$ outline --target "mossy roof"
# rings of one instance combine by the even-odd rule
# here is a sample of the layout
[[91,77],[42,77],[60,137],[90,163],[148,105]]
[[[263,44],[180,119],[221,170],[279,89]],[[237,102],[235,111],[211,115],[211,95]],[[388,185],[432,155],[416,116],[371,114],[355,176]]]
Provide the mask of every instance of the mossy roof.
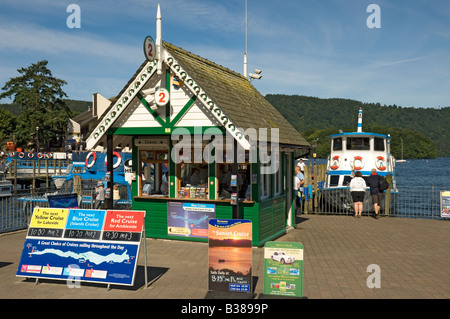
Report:
[[163,42],[164,48],[169,51],[178,62],[186,71],[202,88],[214,101],[218,105],[222,108],[239,127],[245,130],[249,128],[256,128],[254,129],[266,128],[270,137],[270,128],[279,128],[279,143],[295,146],[309,146],[308,142],[302,136],[283,116],[275,107],[271,105],[257,89],[242,75],[169,43]]

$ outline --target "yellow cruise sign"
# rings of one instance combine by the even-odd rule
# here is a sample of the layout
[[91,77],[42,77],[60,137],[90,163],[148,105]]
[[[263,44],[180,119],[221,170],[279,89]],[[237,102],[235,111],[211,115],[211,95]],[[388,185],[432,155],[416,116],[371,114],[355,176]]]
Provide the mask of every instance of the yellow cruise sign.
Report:
[[31,220],[30,227],[35,228],[48,228],[61,229],[65,227],[67,220],[68,213],[69,209],[53,208],[35,208],[33,215]]

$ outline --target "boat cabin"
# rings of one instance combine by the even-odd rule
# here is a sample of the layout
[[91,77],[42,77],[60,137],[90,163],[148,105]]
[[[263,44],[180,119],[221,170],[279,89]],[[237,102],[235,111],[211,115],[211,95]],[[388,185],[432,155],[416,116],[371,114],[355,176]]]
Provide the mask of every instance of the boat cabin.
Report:
[[362,123],[362,110],[359,110],[359,116],[360,120],[357,132],[341,133],[331,135],[331,151],[328,160],[326,187],[346,187],[350,182],[354,173],[359,170],[363,176],[369,176],[372,169],[376,169],[378,175],[392,175],[394,171],[395,161],[394,157],[390,154],[390,145],[391,137],[387,135],[375,133],[363,132],[360,123]]

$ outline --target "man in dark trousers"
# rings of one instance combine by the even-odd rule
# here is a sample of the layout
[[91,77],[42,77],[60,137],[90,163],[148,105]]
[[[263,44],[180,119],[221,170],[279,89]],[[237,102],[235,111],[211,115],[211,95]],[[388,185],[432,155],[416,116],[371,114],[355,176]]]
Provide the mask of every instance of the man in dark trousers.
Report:
[[372,199],[373,207],[374,205],[375,217],[377,219],[379,219],[379,214],[380,206],[382,199],[383,198],[382,193],[379,189],[379,176],[375,168],[374,167],[371,171],[371,175],[366,179],[367,184],[370,188],[370,192]]

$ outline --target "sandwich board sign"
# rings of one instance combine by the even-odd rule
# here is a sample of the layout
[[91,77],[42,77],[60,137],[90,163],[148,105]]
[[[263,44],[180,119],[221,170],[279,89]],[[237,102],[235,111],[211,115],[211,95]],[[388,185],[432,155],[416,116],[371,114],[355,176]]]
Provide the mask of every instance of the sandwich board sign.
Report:
[[264,255],[264,294],[271,295],[297,297],[302,297],[303,293],[303,247],[301,243],[293,242],[282,242],[270,241],[265,244]]
[[133,285],[144,222],[145,211],[130,211],[49,208],[35,208],[33,214],[25,241],[16,275],[20,277],[71,280],[123,285]]

